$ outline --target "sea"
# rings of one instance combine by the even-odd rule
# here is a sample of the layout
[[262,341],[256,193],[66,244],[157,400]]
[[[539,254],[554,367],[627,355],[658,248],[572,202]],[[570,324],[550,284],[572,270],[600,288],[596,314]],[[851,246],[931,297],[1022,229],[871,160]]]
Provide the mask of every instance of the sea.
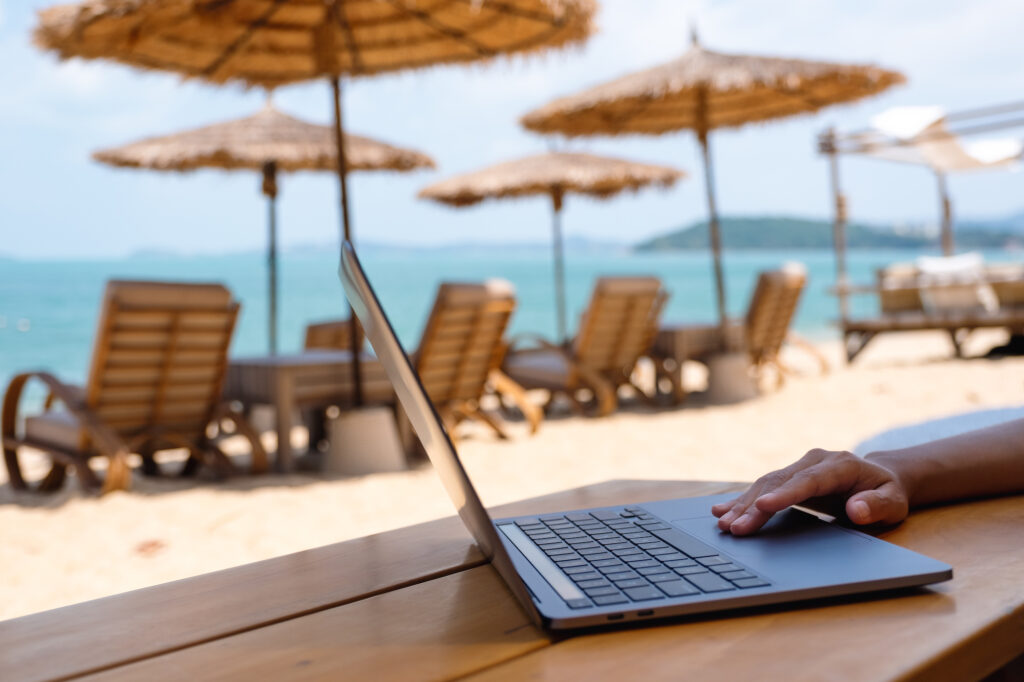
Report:
[[[243,305],[231,352],[233,356],[262,355],[268,353],[267,280],[266,256],[254,252],[223,255],[142,255],[114,260],[46,261],[0,259],[0,381],[4,387],[16,372],[38,369],[50,370],[65,382],[81,383],[86,377],[104,282],[112,278],[223,282]],[[518,306],[510,324],[510,334],[537,333],[553,339],[557,331],[551,253],[542,249],[493,248],[391,249],[375,246],[361,255],[365,266],[403,344],[415,349],[439,281],[478,281],[495,277],[509,279],[516,288]],[[635,253],[624,249],[566,253],[566,286],[570,329],[574,328],[597,277],[604,275],[656,275],[671,293],[663,318],[666,323],[705,323],[716,319],[710,255],[704,252]],[[803,263],[809,273],[808,285],[798,310],[794,328],[813,340],[836,338],[837,299],[827,291],[835,283],[835,263],[832,251],[727,251],[724,262],[729,313],[743,315],[758,272],[792,261]],[[300,351],[306,323],[346,317],[346,303],[337,275],[338,254],[332,249],[287,251],[279,257],[279,352]],[[917,251],[852,251],[847,258],[851,280],[870,284],[876,268],[895,262],[913,261]],[[877,304],[871,295],[851,299],[853,314],[873,315]],[[1021,255],[1004,252],[985,254],[987,262],[1006,261]]]

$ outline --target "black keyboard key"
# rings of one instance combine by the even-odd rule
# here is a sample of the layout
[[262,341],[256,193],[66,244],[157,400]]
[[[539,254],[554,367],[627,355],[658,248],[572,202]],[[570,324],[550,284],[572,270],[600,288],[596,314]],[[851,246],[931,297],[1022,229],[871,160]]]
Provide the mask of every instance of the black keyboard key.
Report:
[[612,574],[619,573],[631,572],[628,566],[623,564],[613,566],[605,567],[598,567],[598,570],[607,577]]
[[701,592],[684,580],[675,580],[659,582],[655,586],[667,595],[671,597],[684,596],[698,594]]
[[578,558],[579,555],[574,552],[570,549],[564,550],[557,550],[546,553],[554,561],[568,559]]
[[[596,545],[593,547],[578,547],[576,548],[579,554],[589,557],[593,555],[604,554],[609,554],[603,547]],[[612,558],[610,557],[599,557],[602,558]]]
[[605,540],[616,540],[621,537],[616,533],[608,532],[596,532],[589,534],[591,538],[598,541]]
[[615,595],[599,596],[593,598],[594,603],[601,606],[611,605],[621,603],[627,603],[628,599],[620,593],[613,594]]
[[698,562],[703,565],[708,566],[730,563],[729,560],[721,556],[715,555],[710,556],[697,558]]
[[636,578],[634,579],[624,580],[618,581],[614,581],[616,586],[621,589],[639,588],[649,586],[649,583],[645,580],[641,578]]
[[605,551],[601,551],[601,553],[592,553],[586,554],[586,558],[591,561],[616,558],[610,553]]
[[724,573],[732,571],[742,570],[742,567],[729,563],[724,564],[714,565],[710,566],[711,570],[717,573]]
[[670,549],[665,543],[661,542],[656,539],[653,539],[645,541],[643,540],[635,542],[635,545],[645,550],[650,549]]
[[682,576],[686,576],[705,573],[709,573],[708,569],[698,565],[693,566],[677,568],[672,569],[675,573]]
[[721,573],[722,577],[726,578],[732,581],[736,581],[736,580],[753,578],[757,577],[752,573],[743,569],[738,571],[729,572],[725,573]]
[[581,521],[586,522],[591,520],[590,514],[577,513],[575,514],[570,514],[565,517],[568,521],[575,522],[579,522]]
[[590,607],[593,604],[587,599],[574,599],[570,600],[566,600],[566,604],[573,609],[578,609]]
[[609,520],[614,520],[619,518],[619,514],[617,511],[605,510],[591,512],[591,516],[597,519],[602,521]]
[[658,557],[671,554],[674,555],[679,553],[672,548],[666,547],[656,548],[646,549],[647,553],[654,557]]
[[578,550],[601,550],[602,546],[598,543],[592,541],[588,539],[589,540],[578,541],[572,540],[566,543],[570,546]]
[[612,586],[607,586],[584,589],[584,593],[591,597],[607,596],[619,593],[619,590]]
[[548,516],[544,517],[540,517],[540,521],[546,524],[553,522],[557,522],[567,520],[562,516]]
[[600,568],[608,567],[623,566],[622,562],[616,559],[606,559],[592,562],[593,566]]
[[660,566],[651,567],[639,568],[638,567],[637,572],[642,575],[647,576],[659,574],[669,574],[671,573],[670,569]]
[[673,569],[677,568],[697,566],[697,562],[691,559],[667,560],[663,558],[665,565]]
[[634,547],[629,543],[617,542],[615,543],[610,543],[605,545],[605,549],[614,552],[617,550],[631,549]]
[[662,522],[654,521],[647,521],[643,520],[637,522],[637,525],[649,531],[660,530],[666,530],[672,527]]
[[770,583],[759,578],[748,578],[736,580],[734,584],[741,588],[753,588],[757,587],[768,586]]
[[651,568],[659,566],[659,562],[649,558],[645,558],[636,560],[635,561],[627,560],[627,564],[628,563],[635,569],[647,568]]
[[570,579],[577,583],[590,580],[598,579],[602,579],[601,573],[591,570],[590,571],[571,574],[569,574]]
[[626,588],[622,590],[632,601],[641,601],[659,599],[664,598],[664,595],[658,590],[651,586],[646,586],[642,587]]
[[624,559],[633,556],[641,556],[645,558],[648,556],[642,552],[642,551],[634,547],[630,547],[622,549],[614,550],[611,552],[616,556]]
[[563,560],[557,559],[553,561],[564,570],[568,568],[582,567],[586,567],[586,562],[579,558],[575,558],[571,559]]
[[691,557],[707,557],[717,555],[717,552],[701,541],[690,535],[685,534],[675,529],[670,528],[666,530],[661,529],[651,530],[653,534],[666,543],[674,547],[681,552]]
[[609,573],[605,573],[605,577],[613,581],[619,581],[633,579],[641,577],[638,573],[630,570],[620,570]]
[[680,578],[672,572],[665,573],[645,576],[650,582],[655,583],[672,580],[677,580]]
[[657,559],[662,562],[666,563],[670,561],[678,561],[687,560],[687,557],[677,551],[673,551],[670,553],[666,553],[657,555]]
[[710,572],[706,573],[687,575],[686,579],[705,592],[714,592],[725,591],[735,589],[731,583],[717,575]]
[[642,509],[638,507],[626,507],[624,511],[635,514],[642,513],[644,513]]
[[595,579],[591,580],[581,581],[577,582],[578,587],[582,589],[595,588],[610,587],[611,585],[607,580],[601,579]]
[[592,568],[581,561],[578,566],[570,567],[562,567],[564,572],[570,576],[579,574],[584,573],[589,573],[594,572]]

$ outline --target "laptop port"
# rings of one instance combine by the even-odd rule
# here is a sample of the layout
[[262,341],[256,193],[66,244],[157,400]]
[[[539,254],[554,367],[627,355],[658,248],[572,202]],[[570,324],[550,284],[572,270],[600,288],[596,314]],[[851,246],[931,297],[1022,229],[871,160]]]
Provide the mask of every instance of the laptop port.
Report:
[[647,610],[638,611],[637,614],[638,617],[643,617],[652,616],[654,612],[654,611],[649,609]]
[[607,616],[607,620],[612,621],[617,620],[621,620],[623,619],[625,614],[621,613],[616,613],[618,614],[611,614]]

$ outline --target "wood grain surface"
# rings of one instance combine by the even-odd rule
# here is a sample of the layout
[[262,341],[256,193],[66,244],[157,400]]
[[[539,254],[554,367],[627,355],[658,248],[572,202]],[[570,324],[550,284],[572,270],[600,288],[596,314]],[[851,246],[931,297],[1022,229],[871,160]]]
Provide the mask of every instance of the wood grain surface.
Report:
[[[461,522],[453,517],[58,609],[0,623],[0,680],[37,680],[60,679],[109,668],[310,614],[481,564],[483,559]],[[737,488],[737,484],[705,482],[613,481],[505,505],[491,510],[495,517],[548,512],[664,498],[710,494]]]

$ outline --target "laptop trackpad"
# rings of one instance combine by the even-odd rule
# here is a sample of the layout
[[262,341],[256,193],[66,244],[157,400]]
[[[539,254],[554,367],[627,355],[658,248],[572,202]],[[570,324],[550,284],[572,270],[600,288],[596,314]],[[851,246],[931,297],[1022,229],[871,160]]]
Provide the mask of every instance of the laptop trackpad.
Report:
[[837,526],[826,523],[808,514],[792,509],[775,515],[756,535],[740,537],[721,532],[717,526],[717,518],[709,516],[676,520],[673,525],[742,562],[762,571],[770,578],[780,576],[772,574],[798,566],[805,567],[811,560],[819,570],[830,564],[850,569],[852,564],[859,564],[873,552],[864,552],[865,547],[873,544],[870,539]]

